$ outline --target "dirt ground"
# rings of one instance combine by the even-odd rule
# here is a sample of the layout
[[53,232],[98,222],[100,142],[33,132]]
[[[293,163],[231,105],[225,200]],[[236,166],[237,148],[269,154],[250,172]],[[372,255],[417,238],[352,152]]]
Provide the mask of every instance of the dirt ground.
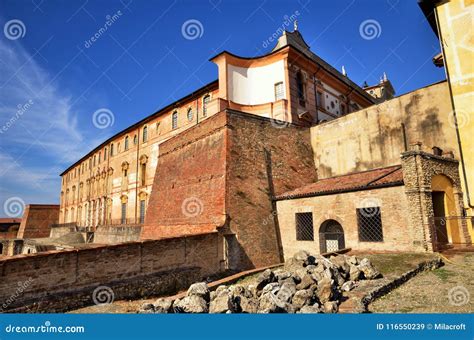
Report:
[[[407,253],[403,254],[355,254],[360,258],[368,257],[376,268],[382,273],[384,278],[390,279],[414,268],[421,262],[431,259],[437,256],[436,254],[420,254]],[[112,304],[87,307],[72,311],[69,313],[136,313],[142,304],[146,302],[154,302],[158,297],[129,301],[125,300],[115,301]],[[258,274],[254,274],[244,277],[235,283],[247,285],[254,282]],[[380,310],[374,310],[374,312],[395,312],[398,310],[390,310],[391,307],[385,307],[389,310],[381,308]],[[418,296],[413,296],[414,302],[407,302],[407,306],[416,305]],[[448,267],[446,266],[440,269],[440,273],[443,273]],[[430,289],[426,288],[427,295],[433,294]],[[471,267],[474,261],[474,253],[470,260]],[[394,302],[400,303],[400,295]],[[438,275],[444,277],[443,274],[434,274],[436,279]],[[423,297],[419,303],[424,303],[425,297]],[[471,268],[471,281],[474,281],[472,273]],[[456,283],[457,278],[452,278],[453,282]],[[409,285],[410,281],[403,286]],[[450,287],[456,285],[452,283]],[[471,283],[470,290],[473,288]],[[464,312],[463,309],[458,312]],[[458,258],[456,261],[460,261]]]
[[444,261],[445,265],[439,269],[422,273],[388,294],[375,301],[369,305],[369,311],[375,313],[474,313],[474,253],[465,253],[450,256]]

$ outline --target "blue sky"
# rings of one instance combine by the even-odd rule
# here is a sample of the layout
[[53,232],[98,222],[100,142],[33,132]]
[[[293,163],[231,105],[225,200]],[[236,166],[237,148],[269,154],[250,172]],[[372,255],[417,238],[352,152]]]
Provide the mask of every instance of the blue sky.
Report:
[[[297,18],[300,31],[313,51],[338,69],[344,65],[349,77],[358,84],[377,82],[385,70],[398,95],[444,79],[444,70],[435,68],[430,59],[439,51],[439,43],[414,0],[307,1],[217,0],[153,1],[149,0],[93,1],[2,0],[0,6],[0,59],[0,165],[0,216],[13,216],[23,203],[55,203],[59,201],[60,173],[72,163],[102,141],[167,104],[217,78],[217,67],[207,59],[225,49],[241,56],[254,56],[269,52],[274,45],[265,43],[285,22],[285,18]],[[106,128],[97,128],[93,123],[93,113],[104,108],[113,113],[114,123]],[[198,35],[186,38],[182,31],[183,24],[189,20],[198,20]],[[361,35],[360,26],[368,20],[375,25],[375,34],[369,31]],[[88,41],[97,34],[98,38],[93,42]],[[99,32],[106,25],[108,30]]]

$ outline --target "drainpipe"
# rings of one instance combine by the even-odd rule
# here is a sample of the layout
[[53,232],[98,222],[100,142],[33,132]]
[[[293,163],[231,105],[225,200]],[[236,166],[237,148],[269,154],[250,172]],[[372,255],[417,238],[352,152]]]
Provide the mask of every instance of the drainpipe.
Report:
[[316,109],[316,124],[320,123],[319,122],[319,107],[320,103],[318,101],[317,89],[316,84],[316,79],[317,72],[318,74],[321,69],[321,65],[319,65],[319,67],[313,75],[313,85],[315,97]]
[[[138,184],[139,178],[138,180],[139,166],[139,157],[140,137],[140,128],[138,128],[137,135],[137,142],[136,161],[136,185],[135,192],[136,190],[135,196],[136,194],[135,201],[135,223],[137,223],[138,195]],[[148,125],[146,125],[147,127],[147,141],[148,139]]]
[[470,208],[474,210],[470,197],[470,192],[468,184],[465,166],[459,129],[458,126],[457,118],[454,100],[448,64],[447,62],[446,55],[444,47],[443,38],[439,23],[438,16],[437,8],[434,8],[433,11],[435,15],[435,19],[441,48],[443,56],[445,69],[447,78],[450,95],[451,105],[453,110],[453,114],[458,145],[461,164],[463,172],[463,179],[465,184],[466,190],[467,203]]

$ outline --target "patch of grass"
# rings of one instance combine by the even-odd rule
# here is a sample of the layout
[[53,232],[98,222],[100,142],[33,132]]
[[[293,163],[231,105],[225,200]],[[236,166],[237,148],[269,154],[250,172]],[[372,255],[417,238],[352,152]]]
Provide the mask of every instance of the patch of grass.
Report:
[[444,282],[448,281],[448,279],[456,275],[454,272],[447,270],[444,268],[439,268],[437,269],[432,271],[431,273],[438,277],[440,279]]
[[[431,254],[427,254],[413,253],[402,254],[398,253],[399,254],[371,254],[366,256],[381,273],[385,277],[397,276],[415,268],[420,262],[428,260],[435,257]],[[359,257],[365,257],[362,255],[356,255]]]

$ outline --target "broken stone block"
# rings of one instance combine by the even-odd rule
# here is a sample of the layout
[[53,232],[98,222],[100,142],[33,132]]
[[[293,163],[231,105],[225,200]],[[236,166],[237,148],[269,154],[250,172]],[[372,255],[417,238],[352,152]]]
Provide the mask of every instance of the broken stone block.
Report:
[[367,258],[365,258],[360,261],[358,268],[363,272],[365,278],[370,280],[373,279],[377,278],[380,274],[380,273],[372,264]]
[[311,301],[313,294],[314,293],[310,290],[298,290],[294,295],[292,299],[292,305],[297,309],[299,309],[306,305],[308,305]]
[[308,314],[312,314],[321,313],[320,307],[316,305],[310,306],[306,306],[308,305],[304,306],[296,313]]
[[281,301],[286,302],[290,302],[293,296],[296,292],[296,285],[293,283],[287,282],[282,285],[280,289],[276,295]]
[[262,295],[259,299],[257,311],[259,313],[286,313],[287,311],[287,305],[286,303],[282,301],[272,293],[268,292],[269,293],[262,294]]
[[338,303],[335,301],[328,301],[324,303],[323,307],[324,313],[337,313],[338,309]]
[[183,298],[173,305],[175,312],[180,313],[208,313],[208,308],[207,303],[203,297],[196,295],[191,295]]
[[300,283],[296,286],[296,289],[299,290],[306,289],[315,283],[315,281],[311,275],[310,274],[306,274],[302,279]]
[[156,300],[153,305],[154,305],[155,313],[168,313],[172,312],[172,307],[173,301],[169,299],[163,298],[159,298],[161,299]]
[[351,291],[355,286],[355,282],[353,281],[349,281],[345,282],[341,287],[341,290],[347,292]]
[[256,287],[257,285],[257,290],[261,290],[268,284],[274,281],[275,279],[274,273],[269,269],[266,269],[265,271],[260,274],[257,278],[257,282]]
[[232,310],[233,306],[232,299],[230,295],[231,294],[227,294],[221,293],[221,294],[217,296],[214,300],[210,302],[209,309],[209,313],[225,313],[229,310]]
[[211,301],[210,300],[210,292],[206,283],[204,282],[198,282],[200,283],[195,283],[190,286],[187,292],[187,296],[197,296],[202,298],[207,302]]

